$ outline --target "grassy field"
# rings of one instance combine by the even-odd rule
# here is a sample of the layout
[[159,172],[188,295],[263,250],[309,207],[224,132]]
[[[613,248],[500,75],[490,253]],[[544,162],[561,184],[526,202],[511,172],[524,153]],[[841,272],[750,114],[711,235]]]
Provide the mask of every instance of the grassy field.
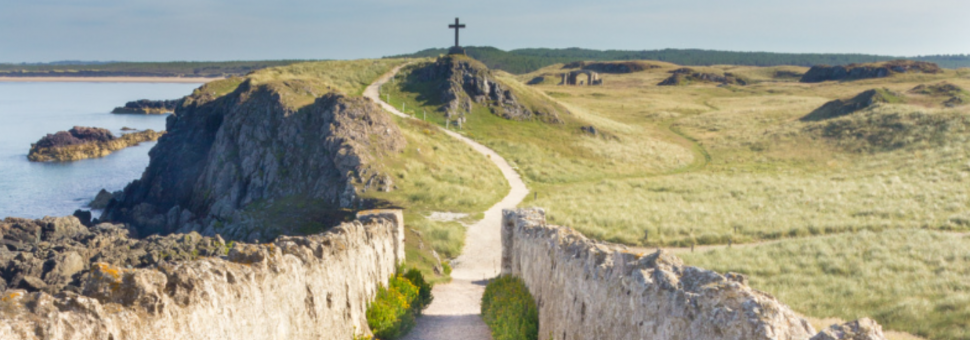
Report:
[[[970,134],[967,105],[951,109],[913,105],[881,105],[858,114],[823,122],[797,121],[830,100],[854,95],[867,89],[884,87],[902,93],[920,84],[946,80],[964,87],[970,86],[966,74],[950,70],[942,75],[920,75],[845,83],[799,84],[784,75],[806,71],[796,67],[749,67],[719,66],[696,69],[703,72],[731,72],[755,81],[751,86],[656,86],[676,65],[656,63],[660,68],[635,74],[605,75],[604,86],[557,86],[546,83],[537,86],[568,106],[582,108],[587,114],[651,130],[669,129],[689,138],[711,158],[709,164],[650,176],[597,178],[543,188],[554,193],[526,203],[546,207],[553,222],[571,226],[590,236],[626,244],[680,246],[745,242],[862,230],[880,230],[896,228],[928,228],[946,230],[967,230],[968,188],[965,182],[970,170],[967,139]],[[522,80],[560,70],[555,67],[518,77]]]
[[[518,76],[497,72],[495,78],[539,99],[555,101],[570,112],[562,115],[564,124],[507,121],[482,110],[472,111],[462,133],[490,146],[515,164],[538,199],[530,195],[522,206],[544,206],[552,223],[570,226],[593,238],[640,246],[682,246],[774,242],[751,248],[736,261],[721,252],[695,256],[690,263],[720,271],[733,270],[751,274],[755,287],[772,293],[815,320],[835,317],[851,320],[868,314],[892,330],[912,332],[931,339],[966,339],[968,301],[963,281],[969,281],[967,240],[949,232],[970,230],[970,105],[943,106],[944,98],[909,91],[918,85],[945,82],[970,89],[970,70],[950,70],[934,75],[917,74],[849,82],[797,83],[798,76],[808,68],[788,66],[770,67],[726,66],[692,67],[695,71],[718,74],[730,73],[748,80],[749,86],[696,83],[689,86],[656,86],[679,65],[652,61],[656,68],[632,74],[603,74],[603,86],[557,86],[561,64]],[[395,84],[382,89],[393,105],[411,112],[433,124],[442,125],[445,118],[437,112],[433,84],[423,84],[407,76],[413,68],[404,71]],[[876,104],[842,117],[818,121],[800,120],[834,99],[847,99],[872,88],[891,95],[892,101]],[[578,130],[583,126],[594,126],[601,134],[595,137]],[[532,86],[521,85],[538,77],[546,78]]]
[[847,320],[868,316],[874,318],[886,329],[908,332],[931,339],[969,339],[970,333],[970,238],[946,233],[916,229],[875,232],[866,231],[787,241],[744,248],[724,249],[678,255],[690,264],[722,272],[736,272],[748,275],[752,287],[771,293],[800,313],[817,318],[836,317]]

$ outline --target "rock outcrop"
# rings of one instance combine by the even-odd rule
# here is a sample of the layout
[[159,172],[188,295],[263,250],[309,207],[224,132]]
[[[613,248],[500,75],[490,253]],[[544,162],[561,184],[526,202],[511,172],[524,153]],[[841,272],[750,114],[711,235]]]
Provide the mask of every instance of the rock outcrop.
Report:
[[469,57],[462,55],[448,55],[438,59],[433,63],[414,71],[412,75],[419,82],[433,83],[440,97],[439,102],[444,104],[439,108],[451,121],[463,121],[466,114],[471,113],[474,104],[487,107],[491,113],[510,120],[538,120],[551,123],[561,123],[558,110],[551,105],[539,105],[535,103],[526,103],[513,91],[512,87],[499,81],[485,65]]
[[568,63],[563,66],[564,69],[579,68],[586,70],[602,73],[615,74],[620,74],[640,72],[652,69],[659,68],[659,66],[641,61],[628,61],[600,62],[578,61],[576,62]]
[[965,104],[966,102],[970,101],[970,93],[958,86],[947,82],[943,82],[929,85],[923,84],[919,85],[908,91],[911,94],[933,97],[940,97],[944,98],[942,105],[946,107],[953,107]]
[[868,318],[862,318],[862,319],[840,325],[834,325],[829,328],[824,330],[809,340],[886,340],[880,325],[873,320]]
[[151,161],[142,178],[128,185],[120,198],[111,200],[100,220],[132,224],[141,235],[198,232],[208,236],[219,234],[233,240],[269,240],[281,234],[306,234],[308,225],[317,225],[311,232],[337,224],[355,209],[366,207],[368,202],[360,199],[359,194],[368,190],[391,191],[394,184],[380,162],[385,156],[402,151],[406,142],[399,129],[371,100],[331,93],[318,97],[310,104],[297,109],[287,106],[286,97],[289,89],[300,84],[254,84],[252,80],[245,80],[229,94],[216,96],[206,85],[185,101],[167,121],[167,133],[150,153]]
[[84,127],[76,126],[68,131],[60,131],[54,134],[49,134],[42,138],[36,143],[32,144],[28,156],[28,160],[36,162],[65,161],[73,161],[91,158],[103,157],[115,151],[140,144],[141,142],[158,140],[164,133],[148,130],[124,134],[120,137],[115,137],[110,131],[100,128]]
[[679,86],[690,85],[694,83],[719,83],[725,85],[746,85],[750,82],[743,78],[730,73],[725,73],[722,75],[711,73],[702,73],[689,68],[681,68],[670,72],[672,75],[658,84],[660,86]]
[[502,275],[514,275],[523,279],[536,301],[539,311],[539,335],[544,338],[550,335],[557,340],[588,339],[671,339],[806,340],[816,334],[812,326],[771,295],[749,288],[744,275],[734,273],[722,274],[686,265],[678,258],[664,251],[648,255],[631,253],[623,247],[591,240],[568,228],[545,224],[545,212],[540,209],[504,210],[502,229]]
[[116,339],[166,340],[171,339],[348,339],[369,333],[365,309],[378,290],[404,261],[404,233],[402,211],[363,211],[356,221],[342,224],[323,234],[301,237],[282,237],[269,244],[232,244],[227,255],[216,257],[203,256],[183,261],[166,261],[140,268],[97,262],[89,266],[76,255],[69,255],[73,260],[62,261],[58,276],[82,268],[87,272],[81,282],[81,288],[51,294],[42,290],[7,289],[0,298],[0,340]]
[[934,74],[942,71],[936,63],[906,60],[895,60],[887,62],[866,64],[852,64],[841,66],[818,65],[814,66],[801,77],[800,82],[809,83],[814,83],[828,81],[855,80],[863,79],[888,77],[898,73],[925,73]]
[[79,292],[90,274],[93,263],[105,263],[116,267],[143,268],[166,262],[191,260],[203,256],[215,256],[226,255],[227,249],[226,243],[220,238],[203,237],[196,233],[183,235],[153,236],[143,239],[133,238],[126,226],[104,223],[88,228],[75,216],[55,218],[51,217],[35,220],[8,218],[0,222],[0,279],[0,285],[12,289],[22,289],[28,292],[44,291],[52,295],[65,290]]
[[820,121],[845,116],[865,109],[873,106],[879,103],[899,103],[903,101],[900,95],[887,89],[871,89],[861,93],[850,99],[845,100],[838,99],[828,102],[800,119],[802,121]]
[[135,101],[127,102],[124,106],[115,108],[111,113],[120,114],[161,114],[172,113],[183,101],[183,99],[167,100],[154,100],[143,99]]

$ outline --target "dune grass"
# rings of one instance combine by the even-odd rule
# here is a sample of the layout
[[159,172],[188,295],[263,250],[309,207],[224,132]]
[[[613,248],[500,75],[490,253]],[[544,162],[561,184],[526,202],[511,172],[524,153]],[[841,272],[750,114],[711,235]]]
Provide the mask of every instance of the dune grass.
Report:
[[688,264],[723,272],[731,271],[748,275],[752,287],[771,293],[800,313],[819,318],[835,316],[847,320],[868,316],[874,318],[886,329],[908,332],[931,339],[970,339],[970,256],[970,238],[955,234],[915,229],[874,232],[862,232],[786,241],[744,248],[720,249],[707,252],[680,255]]

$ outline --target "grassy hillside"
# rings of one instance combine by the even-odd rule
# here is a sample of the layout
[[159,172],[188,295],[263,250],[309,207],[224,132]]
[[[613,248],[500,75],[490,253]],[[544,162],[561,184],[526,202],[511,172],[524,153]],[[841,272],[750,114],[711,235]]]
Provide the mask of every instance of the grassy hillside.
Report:
[[[463,245],[466,226],[462,224],[475,220],[489,207],[506,195],[509,189],[500,172],[487,159],[464,144],[436,131],[434,127],[425,123],[394,118],[408,143],[403,153],[384,159],[381,165],[393,178],[395,191],[387,192],[368,192],[363,197],[380,200],[380,206],[398,207],[405,209],[405,221],[408,231],[406,248],[408,265],[420,268],[434,281],[447,280],[447,274],[432,274],[435,261],[432,249],[444,260],[458,256]],[[245,77],[235,77],[208,83],[195,91],[197,100],[214,100],[233,91],[244,81],[248,80],[254,85],[265,85],[275,89],[283,103],[296,112],[326,93],[337,92],[352,96],[359,96],[367,86],[392,68],[409,61],[402,59],[366,60],[308,62],[259,70]],[[252,215],[264,214],[277,223],[298,223],[307,224],[296,229],[310,231],[327,227],[291,216],[280,216],[279,205],[312,207],[315,203],[297,199],[280,201],[270,205],[253,207]],[[434,220],[428,217],[436,212],[464,213],[469,216],[456,220]]]
[[[553,64],[584,60],[590,61],[625,60],[658,60],[683,65],[705,66],[716,65],[769,66],[787,65],[808,67],[821,64],[840,65],[894,60],[901,57],[858,54],[809,54],[758,52],[741,52],[692,49],[674,49],[631,51],[611,50],[603,51],[577,48],[557,49],[540,48],[520,49],[505,51],[492,47],[474,47],[465,47],[468,55],[481,61],[491,68],[518,74],[531,72]],[[936,55],[911,57],[906,59],[934,62],[945,68],[953,68],[970,67],[970,55]],[[391,58],[408,57],[434,57],[447,53],[447,49],[428,49],[411,54],[399,55]]]
[[700,253],[680,255],[688,264],[723,272],[737,272],[747,275],[752,287],[771,293],[800,313],[819,318],[838,317],[847,320],[868,316],[877,320],[884,328],[908,332],[931,339],[970,339],[970,257],[970,237],[923,230],[894,230],[879,232],[863,232],[794,240],[745,248],[721,249]]

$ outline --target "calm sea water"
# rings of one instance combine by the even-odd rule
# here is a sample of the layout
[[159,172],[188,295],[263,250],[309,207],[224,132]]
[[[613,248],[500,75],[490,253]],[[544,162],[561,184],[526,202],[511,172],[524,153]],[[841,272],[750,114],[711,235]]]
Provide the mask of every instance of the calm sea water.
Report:
[[165,115],[121,115],[108,113],[115,107],[124,105],[127,101],[141,99],[174,99],[188,94],[200,84],[82,83],[0,83],[0,218],[12,216],[32,218],[69,215],[86,205],[102,188],[112,191],[123,189],[126,184],[140,177],[149,161],[148,152],[156,143],[150,142],[115,152],[103,158],[61,163],[36,163],[26,160],[30,145],[47,134],[69,129],[75,125],[107,128],[119,136],[122,128],[165,130]]

